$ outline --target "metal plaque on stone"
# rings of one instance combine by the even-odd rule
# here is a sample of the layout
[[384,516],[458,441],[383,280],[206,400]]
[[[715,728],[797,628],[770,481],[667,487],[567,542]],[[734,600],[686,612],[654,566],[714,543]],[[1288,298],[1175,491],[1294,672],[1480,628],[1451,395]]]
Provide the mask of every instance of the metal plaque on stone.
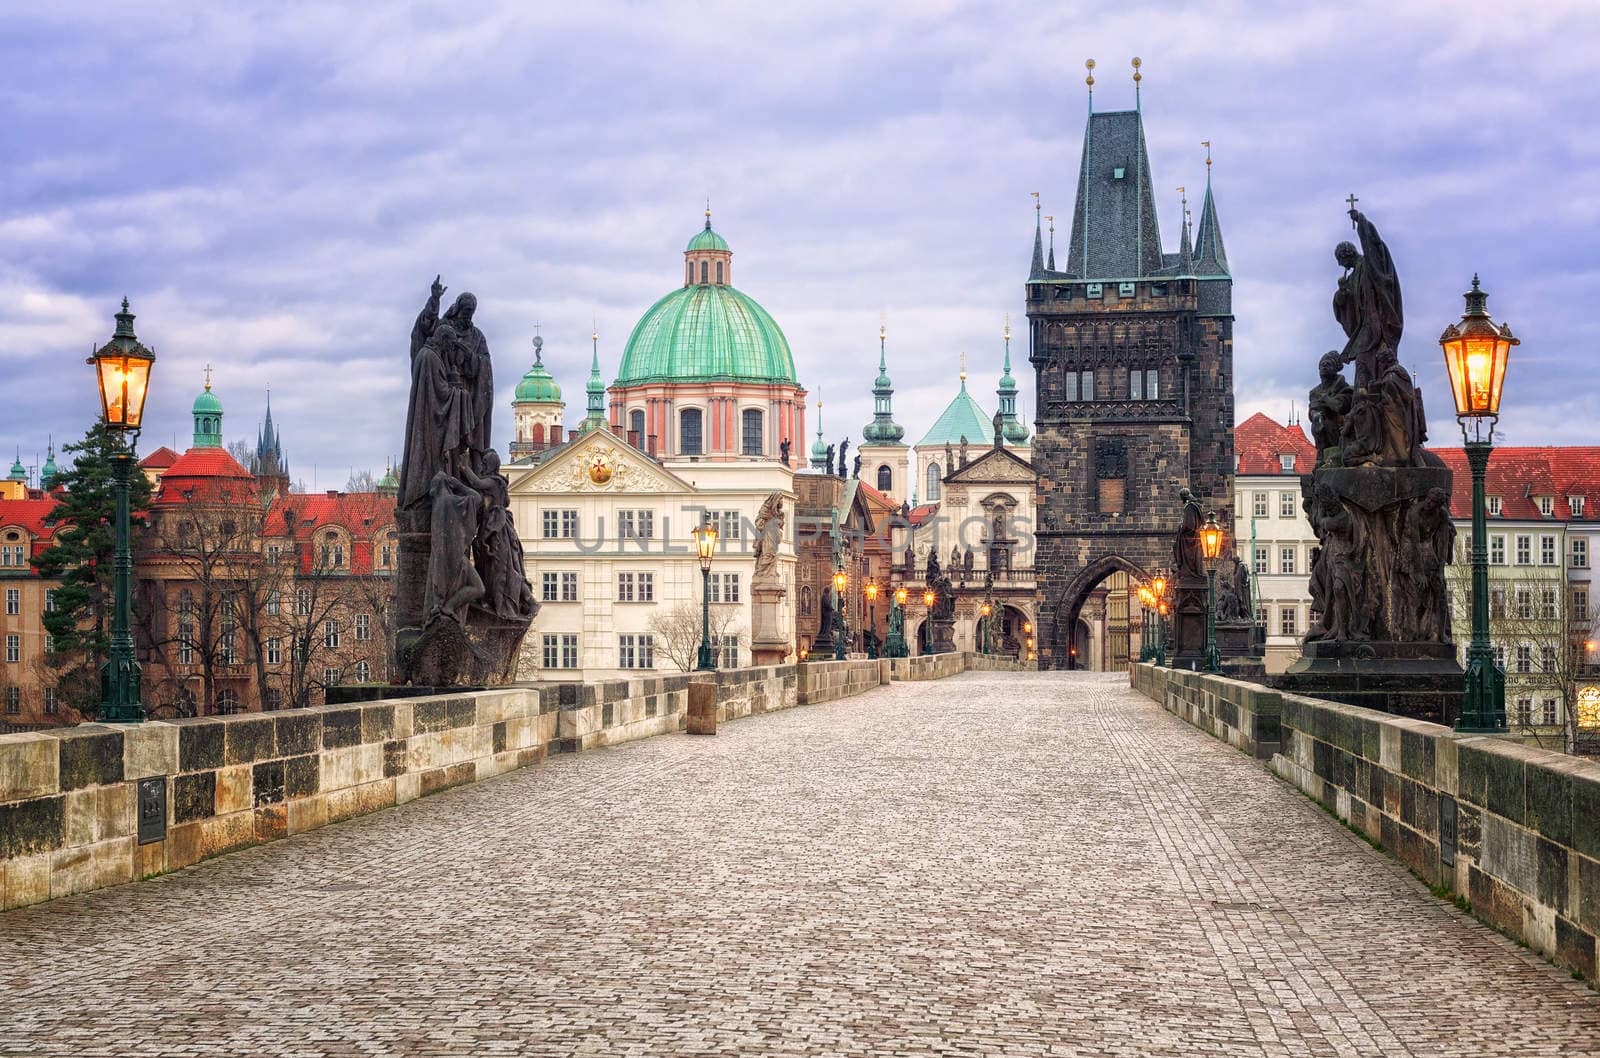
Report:
[[1441,863],[1445,866],[1454,866],[1457,846],[1457,803],[1455,799],[1447,796],[1441,796],[1439,800],[1439,842]]
[[165,776],[139,779],[137,802],[137,843],[143,845],[164,840],[167,832],[167,781]]

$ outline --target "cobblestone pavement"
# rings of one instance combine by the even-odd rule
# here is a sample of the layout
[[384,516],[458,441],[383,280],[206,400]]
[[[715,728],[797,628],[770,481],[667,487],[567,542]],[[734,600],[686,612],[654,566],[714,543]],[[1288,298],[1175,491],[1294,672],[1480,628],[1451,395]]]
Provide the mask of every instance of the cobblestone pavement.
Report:
[[0,915],[0,1053],[68,1055],[1273,1055],[1600,1055],[1600,997],[1444,903],[1251,760],[1181,724],[1108,675],[971,674],[736,722],[710,740],[674,735],[571,757],[158,878]]

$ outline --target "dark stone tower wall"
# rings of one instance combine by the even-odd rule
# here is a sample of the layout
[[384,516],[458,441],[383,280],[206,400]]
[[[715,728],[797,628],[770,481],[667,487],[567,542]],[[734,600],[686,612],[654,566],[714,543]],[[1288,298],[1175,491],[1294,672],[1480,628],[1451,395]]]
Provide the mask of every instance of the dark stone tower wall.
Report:
[[[1215,510],[1220,523],[1231,528],[1234,466],[1231,284],[1211,208],[1210,222],[1219,251],[1193,261],[1187,252],[1152,255],[1153,220],[1142,215],[1150,184],[1140,114],[1095,114],[1085,142],[1069,272],[1035,269],[1026,286],[1031,359],[1037,374],[1033,460],[1040,473],[1034,564],[1038,586],[1040,665],[1054,669],[1068,666],[1067,647],[1085,595],[1117,569],[1141,578],[1172,565],[1173,540],[1181,518],[1178,489],[1190,487],[1205,510]],[[1081,274],[1097,262],[1116,261],[1130,270],[1110,277]],[[1138,238],[1138,246],[1100,246],[1098,241]],[[1093,399],[1084,399],[1084,373],[1093,376]],[[1155,399],[1148,398],[1150,371],[1157,379]],[[1126,181],[1129,194],[1118,194],[1115,185]]]

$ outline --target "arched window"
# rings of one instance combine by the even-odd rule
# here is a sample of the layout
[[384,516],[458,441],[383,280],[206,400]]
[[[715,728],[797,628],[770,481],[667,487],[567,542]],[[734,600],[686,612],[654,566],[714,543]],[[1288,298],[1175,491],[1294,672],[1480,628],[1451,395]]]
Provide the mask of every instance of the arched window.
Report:
[[928,464],[926,476],[926,494],[924,498],[925,503],[937,501],[941,498],[941,481],[942,477],[938,462]]
[[545,426],[541,423],[533,423],[531,430],[531,440],[535,443],[543,445],[545,439]]
[[720,284],[724,283],[724,264],[721,260],[716,263],[716,282]]
[[764,450],[763,437],[763,413],[757,409],[747,409],[742,412],[742,454],[747,455],[762,455]]
[[877,471],[877,489],[881,492],[887,494],[892,491],[893,481],[893,476],[892,469],[889,465],[885,464],[879,467]]
[[708,263],[705,259],[700,261],[700,283],[705,284],[709,282],[708,275]]
[[641,408],[631,411],[629,419],[629,428],[630,432],[638,435],[640,445],[644,445],[646,441],[645,434],[645,413]]
[[679,414],[679,453],[685,455],[697,455],[702,453],[702,412],[696,408],[682,409]]

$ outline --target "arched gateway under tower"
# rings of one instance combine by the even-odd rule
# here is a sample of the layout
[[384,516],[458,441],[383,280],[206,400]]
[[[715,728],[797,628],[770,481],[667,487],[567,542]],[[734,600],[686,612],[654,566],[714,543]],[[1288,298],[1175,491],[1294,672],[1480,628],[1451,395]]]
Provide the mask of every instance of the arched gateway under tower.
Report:
[[1192,244],[1186,214],[1177,253],[1163,252],[1140,110],[1094,112],[1087,120],[1066,267],[1056,270],[1053,244],[1048,258],[1037,221],[1031,271],[1025,287],[1037,400],[1032,460],[1039,474],[1035,551],[1039,601],[1039,662],[1042,668],[1071,668],[1085,600],[1116,570],[1137,578],[1171,565],[1172,543],[1183,513],[1178,491],[1186,486],[1225,525],[1232,524],[1233,434],[1231,279],[1210,186],[1209,157],[1201,219]]

